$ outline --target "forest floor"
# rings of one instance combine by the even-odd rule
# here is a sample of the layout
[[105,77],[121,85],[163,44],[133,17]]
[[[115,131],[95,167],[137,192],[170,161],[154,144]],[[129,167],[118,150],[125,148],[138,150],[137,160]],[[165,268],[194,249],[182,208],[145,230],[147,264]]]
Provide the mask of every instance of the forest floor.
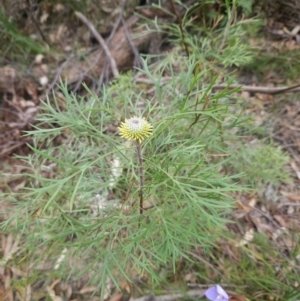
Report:
[[[230,218],[235,222],[227,225],[229,235],[221,239],[212,254],[204,256],[201,251],[192,253],[196,263],[192,269],[184,266],[174,275],[168,277],[169,284],[163,284],[156,294],[165,295],[166,300],[179,299],[171,294],[181,287],[191,299],[194,290],[206,288],[208,283],[200,283],[195,270],[204,270],[208,279],[218,279],[218,274],[226,275],[225,280],[232,300],[277,300],[300,301],[300,241],[299,237],[300,229],[300,104],[299,99],[300,87],[299,74],[300,28],[282,21],[265,19],[260,33],[253,37],[251,43],[257,50],[257,57],[251,65],[237,69],[240,89],[238,95],[244,100],[245,106],[244,112],[261,131],[248,136],[246,143],[253,146],[260,138],[276,147],[263,149],[257,156],[272,159],[264,165],[265,161],[249,155],[247,164],[240,167],[240,171],[246,172],[249,177],[257,178],[256,189],[236,195],[236,205]],[[178,46],[163,42],[161,49],[150,50],[150,39],[156,41],[160,38],[151,32],[134,41],[135,46],[120,43],[137,23],[131,10],[122,12],[125,17],[119,18],[117,7],[107,7],[106,11],[115,17],[109,23],[97,24],[97,29],[101,34],[100,39],[90,26],[95,21],[95,6],[90,7],[86,13],[90,15],[87,21],[83,13],[69,14],[68,7],[58,3],[53,5],[45,1],[45,5],[39,7],[39,18],[35,20],[36,9],[32,6],[17,10],[12,3],[7,9],[12,15],[18,28],[13,27],[5,18],[0,19],[7,28],[0,37],[0,41],[6,41],[6,47],[2,48],[0,65],[0,156],[0,172],[1,176],[0,189],[5,193],[18,194],[29,182],[22,174],[28,169],[25,163],[15,155],[24,156],[30,155],[31,138],[24,136],[24,131],[30,131],[40,108],[40,100],[53,91],[59,96],[57,85],[60,77],[68,80],[70,90],[82,95],[81,82],[85,82],[97,93],[102,84],[106,84],[120,72],[126,72],[138,64],[138,55],[134,51],[153,54],[172,52],[172,48]],[[61,279],[37,280],[31,281],[28,276],[29,271],[18,269],[17,264],[8,264],[22,247],[20,238],[8,233],[2,233],[0,248],[0,300],[101,300],[94,294],[96,287],[86,285],[85,280],[69,282]],[[121,284],[123,291],[112,291],[108,300],[117,301],[150,294],[146,284],[138,285]],[[259,180],[260,164],[263,170],[267,166],[280,182],[276,184]],[[14,204],[2,197],[0,221],[5,221]],[[99,57],[99,46],[102,42],[110,46],[108,56],[115,58],[116,67],[110,61]],[[150,18],[159,12],[144,8],[139,12]],[[41,36],[42,43],[36,42],[35,36]],[[274,153],[278,147],[282,152]],[[44,50],[51,45],[50,51]],[[84,54],[86,59],[80,59]]]

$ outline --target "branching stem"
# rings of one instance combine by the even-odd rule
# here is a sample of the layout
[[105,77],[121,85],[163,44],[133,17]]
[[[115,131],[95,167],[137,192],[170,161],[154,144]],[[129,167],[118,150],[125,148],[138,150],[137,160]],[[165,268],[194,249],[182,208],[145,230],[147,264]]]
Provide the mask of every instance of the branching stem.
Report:
[[137,140],[137,153],[139,169],[139,211],[141,215],[143,212],[143,188],[144,184],[143,171],[143,161],[141,149],[141,142]]
[[183,26],[183,23],[180,15],[176,8],[176,7],[173,0],[169,0],[173,11],[176,16],[180,31],[181,35],[182,42],[184,46],[187,57],[189,57],[189,53],[188,46],[186,42],[185,37]]

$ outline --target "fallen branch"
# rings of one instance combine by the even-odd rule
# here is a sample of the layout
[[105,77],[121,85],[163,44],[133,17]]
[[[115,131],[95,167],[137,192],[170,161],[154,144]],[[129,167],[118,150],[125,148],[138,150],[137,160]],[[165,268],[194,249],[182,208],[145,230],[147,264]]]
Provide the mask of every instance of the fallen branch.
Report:
[[111,67],[112,71],[114,77],[117,78],[119,77],[119,73],[116,62],[110,51],[101,35],[99,34],[93,25],[83,14],[79,12],[75,12],[75,15],[86,25],[97,40],[103,49],[110,62]]
[[[226,88],[231,89],[239,88],[243,91],[247,91],[252,93],[256,93],[269,94],[274,95],[286,92],[300,92],[300,84],[288,87],[274,87],[256,86],[252,86],[237,84],[227,85],[229,84],[217,84],[212,87],[212,90],[222,90]],[[152,83],[150,79],[142,78],[137,78],[136,81],[138,83],[146,83],[150,84]],[[160,82],[161,86],[165,84],[171,80],[173,78],[169,77],[163,77]]]
[[183,293],[175,293],[167,295],[157,296],[151,295],[145,296],[135,299],[129,300],[132,301],[172,301],[183,298],[192,297],[203,298],[205,293],[205,290],[199,289],[195,290],[191,290]]
[[[69,85],[75,84],[79,84],[83,81],[87,84],[91,84],[91,74],[95,74],[99,76],[103,73],[106,61],[106,57],[101,54],[104,50],[103,46],[98,49],[88,55],[87,55],[83,61],[73,60],[67,64],[62,73],[61,76],[63,80],[68,82]],[[121,26],[116,32],[109,42],[104,43],[109,50],[110,55],[115,61],[118,70],[128,70],[132,68],[134,55],[132,51],[132,47],[129,42],[125,32],[124,26]],[[131,16],[126,22],[126,29],[129,33],[131,39],[139,33],[139,36],[133,40],[134,46],[139,51],[144,51],[148,48],[149,41],[155,33],[151,32],[144,28],[138,28],[138,22],[140,19],[136,16]]]
[[250,92],[254,93],[258,93],[269,94],[274,95],[286,92],[300,92],[300,84],[295,85],[290,87],[271,87],[255,86],[251,86],[235,84],[232,85],[220,84],[212,87],[212,89],[217,90],[221,90],[227,88],[232,89],[236,88],[240,88],[241,90]]
[[[106,64],[106,56],[115,60],[116,67],[113,72],[110,72],[105,76],[110,79],[110,73],[114,76],[117,74],[115,70],[120,70],[124,71],[132,69],[135,64],[134,59],[139,57],[139,53],[148,53],[153,54],[150,46],[158,44],[157,40],[161,38],[162,33],[157,32],[155,25],[144,25],[145,21],[143,15],[143,10],[138,9],[139,16],[133,15],[125,21],[121,21],[123,26],[117,27],[114,35],[103,43],[103,37],[98,33],[90,22],[85,16],[77,12],[76,15],[89,29],[96,38],[102,47],[85,56],[85,60],[78,60],[74,59],[66,65],[61,73],[61,78],[69,84],[78,86],[84,81],[87,85],[91,84],[95,77],[103,76]],[[197,2],[197,0],[187,0],[184,6],[175,4],[177,10],[182,18],[185,14],[187,7]],[[165,25],[173,23],[175,18],[172,13],[165,14],[160,21]],[[146,11],[152,12],[153,20],[157,17],[155,8],[149,7]],[[101,53],[108,49],[110,55],[106,54],[104,57]],[[163,10],[159,9],[157,11],[166,11],[164,4],[162,4]],[[168,4],[168,0],[161,2]]]

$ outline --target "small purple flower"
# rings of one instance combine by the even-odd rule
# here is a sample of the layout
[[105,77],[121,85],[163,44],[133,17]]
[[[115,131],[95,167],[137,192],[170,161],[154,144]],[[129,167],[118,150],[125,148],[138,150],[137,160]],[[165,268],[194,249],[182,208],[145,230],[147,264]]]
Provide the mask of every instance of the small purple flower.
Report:
[[212,287],[207,290],[206,289],[205,295],[209,300],[214,301],[227,301],[229,300],[229,296],[228,295],[220,285],[217,285]]

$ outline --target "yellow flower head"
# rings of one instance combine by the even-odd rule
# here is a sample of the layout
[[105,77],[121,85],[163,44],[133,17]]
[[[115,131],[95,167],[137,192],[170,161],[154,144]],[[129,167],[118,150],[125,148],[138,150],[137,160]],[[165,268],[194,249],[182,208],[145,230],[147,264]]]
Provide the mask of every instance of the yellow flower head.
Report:
[[119,127],[120,135],[124,138],[130,140],[137,140],[140,142],[146,137],[150,136],[152,133],[153,129],[152,125],[143,118],[135,117],[133,117],[129,119],[125,119],[125,122],[121,123],[121,126]]

